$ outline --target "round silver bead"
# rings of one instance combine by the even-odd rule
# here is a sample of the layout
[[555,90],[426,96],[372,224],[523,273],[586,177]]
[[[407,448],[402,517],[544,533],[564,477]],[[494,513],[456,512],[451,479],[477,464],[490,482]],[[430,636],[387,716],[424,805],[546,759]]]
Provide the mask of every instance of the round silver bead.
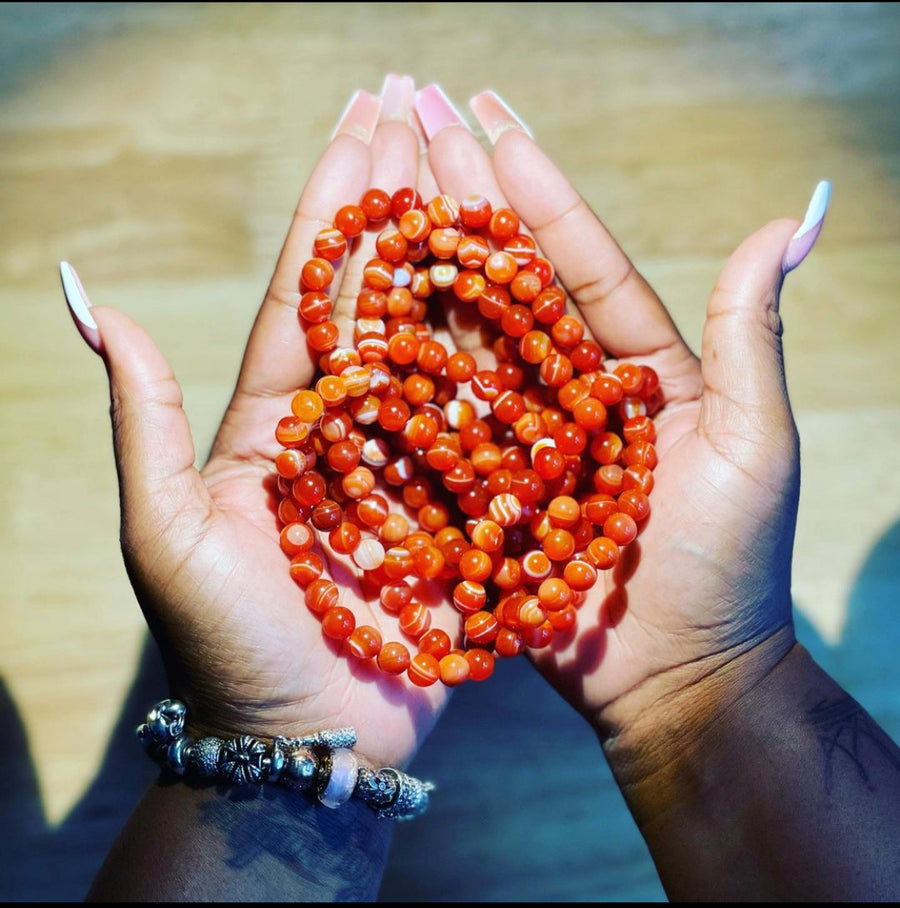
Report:
[[286,763],[282,778],[282,782],[289,787],[304,790],[311,788],[315,782],[317,771],[317,762],[312,752],[304,748],[297,748],[292,751]]
[[186,707],[180,701],[170,700],[163,700],[150,710],[147,717],[147,724],[154,741],[158,743],[167,743],[182,734],[184,728],[186,713]]
[[174,772],[179,775],[184,775],[187,767],[187,751],[194,743],[193,739],[186,735],[181,735],[169,744],[166,756],[168,766]]
[[204,737],[195,742],[190,749],[187,759],[187,767],[192,774],[202,778],[213,778],[217,775],[223,742],[221,738],[211,737]]

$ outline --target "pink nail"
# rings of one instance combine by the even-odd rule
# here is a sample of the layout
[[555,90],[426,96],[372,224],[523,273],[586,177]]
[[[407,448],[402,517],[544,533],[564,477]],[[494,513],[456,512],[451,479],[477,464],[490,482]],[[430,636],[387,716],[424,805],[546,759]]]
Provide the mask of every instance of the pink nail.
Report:
[[821,231],[830,200],[831,186],[829,182],[824,180],[819,182],[812,196],[803,222],[792,238],[783,258],[782,265],[782,274],[785,275],[800,265],[812,249]]
[[439,131],[451,126],[461,126],[468,130],[467,124],[445,93],[437,84],[431,83],[416,93],[415,107],[421,124],[428,139],[432,140]]
[[533,134],[520,118],[496,92],[490,90],[479,93],[470,100],[469,105],[493,146],[503,133],[512,129],[524,132],[533,139]]
[[333,141],[338,135],[348,135],[356,137],[366,144],[370,143],[379,119],[381,107],[381,99],[363,90],[359,90],[352,96],[340,118],[331,137]]
[[381,122],[397,121],[409,124],[415,100],[415,84],[413,78],[407,75],[389,74],[385,77],[381,92]]
[[90,312],[91,304],[75,270],[69,263],[62,261],[59,266],[64,293],[70,313],[81,335],[94,352],[100,354],[102,350],[102,343],[97,325]]

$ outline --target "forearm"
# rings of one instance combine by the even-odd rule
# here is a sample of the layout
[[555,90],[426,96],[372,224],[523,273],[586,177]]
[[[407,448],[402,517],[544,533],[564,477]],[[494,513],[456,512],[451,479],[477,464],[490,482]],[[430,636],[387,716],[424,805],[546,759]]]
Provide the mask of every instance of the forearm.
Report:
[[[815,664],[803,647],[795,646],[780,662],[704,727],[695,741],[650,756],[641,770],[642,757],[624,741],[609,743],[607,753],[652,854],[669,897],[676,899],[855,900],[896,899],[900,894],[900,750],[854,700]],[[705,704],[714,710],[715,693]]]
[[378,820],[372,810],[355,798],[335,811],[310,802],[303,794],[272,786],[224,793],[214,788],[195,788],[181,782],[158,782],[147,792],[123,830],[93,884],[87,900],[104,901],[374,901],[381,879],[391,838],[391,821]]

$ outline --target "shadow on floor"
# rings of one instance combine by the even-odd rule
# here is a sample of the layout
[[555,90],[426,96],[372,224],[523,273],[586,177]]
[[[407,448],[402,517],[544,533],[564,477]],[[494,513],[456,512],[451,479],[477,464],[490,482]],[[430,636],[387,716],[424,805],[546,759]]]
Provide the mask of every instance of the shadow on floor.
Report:
[[[412,771],[439,784],[431,812],[415,823],[400,824],[380,895],[385,901],[576,901],[661,900],[665,897],[649,856],[588,727],[522,660],[503,664],[489,684],[463,686],[413,763]],[[15,703],[0,689],[0,718],[6,731],[7,757],[0,781],[0,801],[7,807],[8,831],[0,842],[0,897],[4,900],[80,900],[125,818],[156,772],[134,743],[133,727],[165,688],[165,678],[154,646],[149,641],[97,777],[62,825],[48,829],[42,814],[34,771]],[[842,644],[831,649],[798,611],[797,636],[830,673],[863,703],[893,737],[900,737],[900,619],[900,520],[872,549],[852,587]]]

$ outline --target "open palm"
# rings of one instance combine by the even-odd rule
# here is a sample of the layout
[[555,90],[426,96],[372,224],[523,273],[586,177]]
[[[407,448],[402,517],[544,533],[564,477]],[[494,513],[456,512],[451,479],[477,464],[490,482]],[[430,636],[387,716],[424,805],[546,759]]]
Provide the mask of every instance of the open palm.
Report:
[[[123,505],[123,546],[127,566],[143,610],[165,657],[173,694],[186,700],[198,730],[225,732],[243,731],[270,736],[352,725],[359,734],[359,751],[376,764],[407,762],[445,704],[448,692],[441,683],[424,690],[347,657],[340,644],[324,639],[317,619],[304,607],[302,590],[291,580],[286,559],[279,546],[273,459],[281,448],[274,439],[274,426],[289,412],[292,395],[311,381],[315,372],[297,316],[300,268],[311,253],[314,237],[342,205],[355,201],[372,185],[392,191],[418,182],[419,137],[408,124],[413,98],[412,81],[408,79],[406,110],[380,122],[374,135],[362,141],[350,124],[327,148],[303,192],[277,266],[250,337],[236,389],[203,471],[194,469],[194,451],[178,385],[162,354],[139,327],[117,310],[98,306],[91,310],[98,325],[111,380],[115,442]],[[342,345],[350,345],[363,265],[373,254],[375,232],[367,231],[338,269],[331,289]],[[363,594],[353,562],[330,555],[325,573],[340,584],[342,603],[355,613],[358,623],[376,626],[385,640],[404,640],[396,619]],[[431,610],[433,625],[454,632],[459,620],[446,598],[427,588],[419,596]]]
[[[658,372],[666,406],[656,419],[660,462],[650,497],[652,512],[636,542],[626,548],[614,570],[605,572],[580,609],[576,630],[556,637],[549,648],[532,652],[533,660],[569,701],[609,733],[633,719],[616,707],[629,694],[630,713],[714,671],[766,639],[777,641],[775,659],[789,648],[793,639],[789,595],[790,565],[799,483],[798,444],[784,384],[777,308],[783,255],[799,222],[775,221],[746,241],[728,262],[710,298],[701,361],[686,346],[661,302],[583,200],[530,137],[512,119],[489,92],[473,100],[473,108],[488,126],[500,124],[492,158],[463,125],[451,125],[431,136],[429,159],[440,189],[455,195],[479,192],[516,210],[557,272],[594,339],[608,352],[607,369],[624,360],[650,365]],[[461,346],[489,361],[476,325],[462,308],[451,316]]]

